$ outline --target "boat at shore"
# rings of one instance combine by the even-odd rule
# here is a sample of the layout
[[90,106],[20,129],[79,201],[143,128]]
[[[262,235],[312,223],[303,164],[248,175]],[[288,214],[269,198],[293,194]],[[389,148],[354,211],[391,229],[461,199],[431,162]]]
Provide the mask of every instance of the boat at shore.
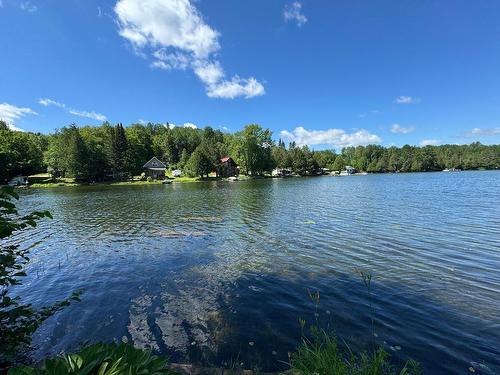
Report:
[[363,171],[359,171],[359,173],[354,167],[350,166],[346,166],[346,169],[341,171],[338,175],[337,173],[336,175],[341,176],[347,176],[356,175],[358,176],[363,175],[367,175],[368,173]]

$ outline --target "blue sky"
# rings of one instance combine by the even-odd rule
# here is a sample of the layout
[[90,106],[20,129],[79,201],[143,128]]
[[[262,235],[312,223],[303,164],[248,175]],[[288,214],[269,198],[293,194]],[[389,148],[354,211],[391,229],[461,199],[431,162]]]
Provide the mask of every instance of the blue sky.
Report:
[[224,0],[0,0],[0,116],[19,129],[47,133],[70,123],[98,125],[105,119],[113,123],[152,122],[208,126],[235,131],[252,122],[273,129],[274,136],[319,148],[374,143],[385,145],[467,143],[478,140],[487,144],[500,142],[500,2],[495,0],[411,1],[305,0],[301,1],[269,0],[241,1]]

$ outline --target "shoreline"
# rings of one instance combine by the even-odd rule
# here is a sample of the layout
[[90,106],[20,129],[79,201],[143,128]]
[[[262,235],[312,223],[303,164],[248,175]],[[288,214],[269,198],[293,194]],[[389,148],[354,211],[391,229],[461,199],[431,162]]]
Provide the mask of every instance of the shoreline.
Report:
[[[37,182],[17,188],[46,188],[69,187],[96,186],[137,186],[160,185],[164,184],[162,180],[144,181],[136,180],[138,181],[114,181],[96,182],[92,183],[88,182],[66,182],[62,181],[41,183]],[[229,181],[228,178],[216,177],[200,178],[202,177],[180,177],[176,178],[168,177],[169,182],[165,185],[189,183],[199,183],[219,181]],[[244,176],[239,176],[237,181],[245,181],[253,179],[272,178],[269,176],[258,177]]]
[[[96,182],[92,183],[88,182],[61,181],[55,182],[35,182],[25,186],[18,186],[15,188],[47,188],[70,187],[95,186],[137,186],[162,185],[163,181],[159,180],[147,181],[114,181]],[[357,177],[369,175],[403,174],[426,173],[460,173],[452,171],[419,171],[415,172],[376,172],[355,174],[347,176],[343,176],[330,174],[318,175],[297,175],[282,177],[276,177],[268,175],[260,176],[252,176],[240,175],[236,182],[245,181],[265,179],[287,179],[294,178],[329,177]],[[169,176],[168,180],[171,181],[167,185],[173,184],[194,183],[198,183],[222,181],[230,182],[229,178],[217,177],[210,177],[206,178],[196,177],[180,177],[174,178]],[[498,171],[498,169],[471,169],[459,171],[461,172],[480,171]],[[33,178],[37,178],[36,174]]]

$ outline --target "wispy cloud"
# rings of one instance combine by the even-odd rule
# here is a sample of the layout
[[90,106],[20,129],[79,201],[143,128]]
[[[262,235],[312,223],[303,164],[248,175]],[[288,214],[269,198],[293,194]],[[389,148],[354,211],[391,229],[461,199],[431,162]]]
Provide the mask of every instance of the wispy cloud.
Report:
[[412,132],[416,129],[413,127],[403,127],[398,124],[393,124],[391,128],[391,131],[392,133],[407,134]]
[[380,111],[375,109],[374,110],[370,110],[369,112],[362,113],[358,115],[358,117],[363,118],[367,117],[369,115],[376,115],[380,113]]
[[100,17],[102,16],[102,11],[100,6],[98,6],[97,9],[97,16]]
[[24,131],[21,129],[15,126],[16,119],[17,120],[28,115],[37,115],[37,113],[30,108],[26,107],[19,107],[4,102],[0,104],[0,119],[6,122],[10,129],[20,131]]
[[65,104],[61,103],[51,99],[46,98],[42,98],[37,102],[40,104],[47,107],[50,106],[55,106],[61,108],[65,108]]
[[283,13],[283,16],[286,22],[295,22],[298,27],[302,27],[307,21],[307,20],[306,16],[302,13],[302,3],[298,1],[294,1],[294,2],[285,5]]
[[266,94],[264,86],[253,77],[241,78],[236,75],[231,78],[227,78],[219,60],[215,56],[220,49],[219,39],[220,33],[207,24],[198,10],[189,0],[119,0],[116,4],[114,10],[118,20],[119,28],[119,34],[130,42],[137,54],[151,58],[151,67],[166,70],[175,69],[179,70],[191,69],[205,85],[207,96],[215,98],[231,98],[241,97],[250,98]]
[[424,139],[420,141],[419,145],[422,146],[435,146],[440,144],[441,142],[440,140],[434,139]]
[[90,111],[80,110],[72,108],[67,108],[66,104],[52,99],[46,98],[42,98],[38,100],[39,104],[47,107],[52,106],[60,108],[64,110],[68,113],[76,116],[83,117],[99,121],[105,121],[108,119],[105,115],[98,113],[94,111]]
[[299,145],[330,145],[336,148],[361,145],[374,144],[378,144],[382,142],[380,137],[363,129],[348,134],[344,129],[335,129],[335,128],[323,130],[308,130],[301,126],[300,126],[291,131],[284,130],[280,132],[280,135],[283,139],[296,142]]
[[414,98],[410,96],[398,96],[394,101],[395,103],[400,104],[415,104],[420,102],[421,101],[420,98]]
[[21,1],[20,7],[21,9],[30,13],[33,13],[37,11],[37,6],[35,5],[30,1],[23,1],[22,3]]
[[469,131],[464,132],[460,135],[463,137],[471,138],[476,137],[485,137],[500,136],[500,127],[492,128],[481,128],[475,127],[477,128],[474,128]]
[[82,111],[74,109],[69,109],[68,112],[73,115],[77,116],[84,117],[99,121],[106,121],[106,116],[102,114],[98,113],[94,111]]

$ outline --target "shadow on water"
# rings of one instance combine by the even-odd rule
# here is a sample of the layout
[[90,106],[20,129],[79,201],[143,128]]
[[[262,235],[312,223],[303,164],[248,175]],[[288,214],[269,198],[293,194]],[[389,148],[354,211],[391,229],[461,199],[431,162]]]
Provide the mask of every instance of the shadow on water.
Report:
[[[215,365],[227,363],[230,358],[235,359],[249,367],[271,370],[287,368],[282,362],[288,362],[288,353],[295,350],[301,334],[298,318],[306,319],[307,324],[313,324],[334,332],[355,351],[371,350],[374,346],[382,346],[391,354],[395,361],[401,363],[411,358],[421,362],[424,374],[465,373],[471,365],[478,374],[493,374],[500,371],[500,331],[496,325],[465,315],[453,308],[436,302],[425,295],[406,290],[404,286],[377,282],[376,276],[373,281],[373,299],[374,337],[371,328],[371,314],[365,286],[359,277],[348,275],[321,275],[317,278],[308,276],[292,280],[276,275],[248,274],[240,278],[226,298],[221,301],[222,306],[220,320],[225,323],[215,333],[219,342],[216,353],[205,359]],[[315,304],[308,297],[308,291],[320,291],[320,303],[316,314]],[[276,293],[288,293],[281,296],[277,300]],[[286,284],[286,291],[279,287]],[[431,331],[431,335],[423,333]]]

